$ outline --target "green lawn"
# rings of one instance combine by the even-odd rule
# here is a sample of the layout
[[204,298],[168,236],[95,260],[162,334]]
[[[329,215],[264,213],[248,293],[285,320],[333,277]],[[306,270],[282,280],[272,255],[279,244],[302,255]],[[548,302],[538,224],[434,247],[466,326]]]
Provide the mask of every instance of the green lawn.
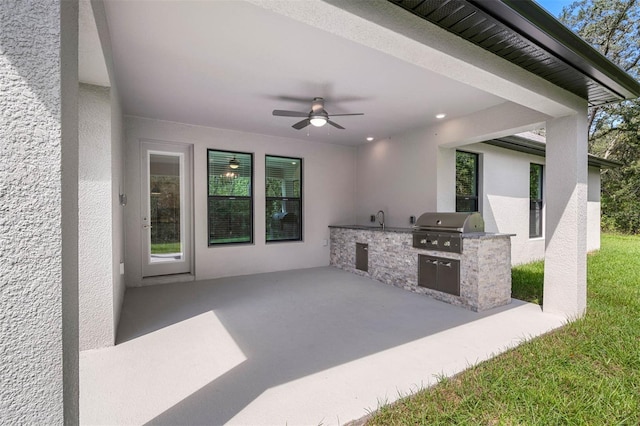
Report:
[[[530,341],[491,360],[482,363],[450,379],[444,379],[437,385],[390,406],[382,407],[367,424],[372,425],[445,425],[453,424],[490,425],[640,425],[640,237],[603,235],[601,251],[588,257],[588,310],[584,317],[558,330]],[[513,294],[516,298],[541,302],[542,294],[543,264],[539,262],[513,269]]]
[[181,253],[181,242],[172,242],[170,243],[151,243],[151,253],[154,254]]

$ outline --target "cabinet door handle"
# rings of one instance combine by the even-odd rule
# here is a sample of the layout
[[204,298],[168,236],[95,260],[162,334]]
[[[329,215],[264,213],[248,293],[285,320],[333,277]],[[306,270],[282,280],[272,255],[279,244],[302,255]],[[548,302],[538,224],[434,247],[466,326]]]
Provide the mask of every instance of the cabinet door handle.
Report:
[[365,247],[364,246],[363,251],[368,251],[368,249],[369,248]]
[[440,262],[440,265],[447,267],[451,267],[451,262]]

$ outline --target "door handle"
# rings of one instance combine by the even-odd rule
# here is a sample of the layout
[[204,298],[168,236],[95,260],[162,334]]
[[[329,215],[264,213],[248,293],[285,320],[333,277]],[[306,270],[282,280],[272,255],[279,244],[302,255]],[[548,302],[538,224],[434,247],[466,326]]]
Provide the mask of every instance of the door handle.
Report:
[[152,225],[143,225],[143,229],[151,229],[152,227]]

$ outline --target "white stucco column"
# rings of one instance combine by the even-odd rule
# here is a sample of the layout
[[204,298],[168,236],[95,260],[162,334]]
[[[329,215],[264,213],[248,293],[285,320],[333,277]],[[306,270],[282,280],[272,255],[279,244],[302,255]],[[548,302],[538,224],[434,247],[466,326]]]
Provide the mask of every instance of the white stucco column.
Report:
[[78,423],[78,323],[77,174],[78,2],[62,0],[30,1],[5,0],[0,2],[0,346],[0,424],[74,425]]
[[547,121],[546,134],[547,139],[545,185],[546,197],[546,223],[545,238],[546,242],[543,308],[545,312],[562,314],[574,318],[582,315],[586,308],[586,263],[587,239],[587,109],[585,104],[584,111],[574,115]]
[[117,277],[113,267],[113,208],[115,203],[117,208],[117,198],[112,188],[114,179],[112,167],[111,104],[109,87],[81,84],[79,92],[79,287],[79,340],[80,350],[94,349],[114,345],[116,332],[115,327],[117,323],[114,317],[114,281]]

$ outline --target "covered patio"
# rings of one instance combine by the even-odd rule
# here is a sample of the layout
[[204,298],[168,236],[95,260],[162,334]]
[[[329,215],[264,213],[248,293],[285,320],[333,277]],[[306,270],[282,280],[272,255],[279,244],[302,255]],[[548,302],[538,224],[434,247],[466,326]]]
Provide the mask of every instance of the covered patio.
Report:
[[333,268],[325,267],[131,289],[126,294],[116,347],[81,352],[80,367],[80,424],[342,424],[361,417],[385,403],[437,382],[439,377],[449,376],[533,337],[559,327],[566,321],[564,317],[542,312],[539,306],[514,300],[509,305],[481,313],[476,313]]
[[[378,405],[423,386],[584,314],[586,307],[587,107],[639,97],[640,85],[532,2],[460,0],[454,9],[449,2],[298,0],[197,1],[189,2],[50,0],[49,2],[1,2],[0,108],[3,112],[0,191],[5,211],[0,225],[6,262],[0,264],[3,338],[0,423],[57,424],[336,424],[358,418]],[[386,210],[388,227],[407,227],[419,213],[456,211],[456,151],[470,145],[544,127],[546,134],[544,238],[534,242],[544,247],[544,308],[518,302],[480,315],[328,267],[330,224],[369,224],[373,213]],[[149,142],[161,153],[176,152],[183,158],[181,270],[150,271],[151,195]],[[253,221],[246,244],[213,247],[209,151],[250,154],[251,200],[243,212]],[[298,241],[267,242],[267,156],[304,161],[302,231]],[[324,98],[331,114],[365,113],[340,121],[346,128],[299,129],[272,111],[306,111],[314,97]],[[509,168],[491,167],[487,161],[479,171],[516,185]],[[497,194],[479,186],[480,211],[488,213]],[[528,215],[528,163],[523,172],[521,206]],[[185,282],[140,288],[181,273]],[[513,233],[509,223],[487,232]]]

